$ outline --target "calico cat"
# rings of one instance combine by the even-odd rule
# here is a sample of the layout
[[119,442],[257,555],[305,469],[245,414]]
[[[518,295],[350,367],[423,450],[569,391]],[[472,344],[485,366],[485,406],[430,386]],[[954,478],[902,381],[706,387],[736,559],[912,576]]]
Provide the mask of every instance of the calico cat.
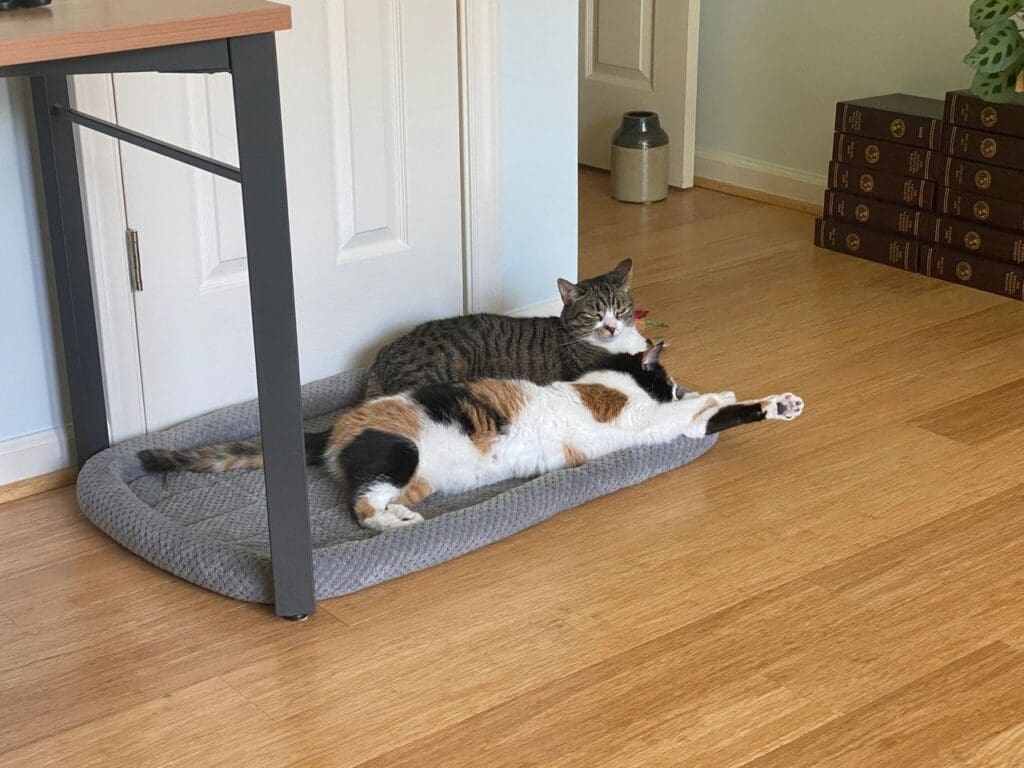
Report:
[[560,278],[557,285],[564,305],[560,317],[519,318],[492,314],[478,314],[427,322],[380,349],[369,372],[366,398],[399,393],[424,384],[469,381],[477,379],[522,379],[540,384],[573,380],[608,354],[645,351],[649,343],[636,329],[630,288],[633,266],[628,258],[607,274],[574,283]]
[[[658,361],[664,342],[642,353],[610,355],[600,369],[588,372],[575,381],[541,385],[521,380],[480,380],[463,384],[442,383],[421,385],[406,393],[369,400],[342,414],[329,430],[306,436],[308,462],[321,465],[331,476],[345,484],[357,521],[369,530],[382,531],[421,522],[422,516],[408,507],[435,492],[457,493],[513,478],[529,477],[555,469],[578,466],[588,461],[631,446],[665,443],[682,436],[697,438],[743,424],[764,420],[793,420],[803,411],[803,400],[790,393],[739,403],[732,392],[677,397],[678,388]],[[182,470],[217,472],[263,465],[258,441],[180,451],[144,450],[138,454],[145,468],[152,471]]]

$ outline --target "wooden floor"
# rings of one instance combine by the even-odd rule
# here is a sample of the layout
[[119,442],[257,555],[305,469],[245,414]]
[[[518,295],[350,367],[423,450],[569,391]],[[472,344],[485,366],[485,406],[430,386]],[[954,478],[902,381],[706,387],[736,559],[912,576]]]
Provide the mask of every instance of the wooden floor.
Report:
[[669,324],[667,364],[682,382],[706,390],[734,389],[750,397],[792,389],[808,402],[801,420],[728,432],[713,451],[693,465],[592,503],[455,562],[322,605],[314,618],[299,626],[276,620],[262,607],[239,604],[182,583],[119,549],[79,516],[70,489],[0,506],[0,762],[5,766],[411,766],[492,768],[508,766],[864,767],[913,766],[1001,768],[1024,763],[1024,305],[812,248],[810,216],[703,190],[673,193],[667,202],[647,207],[616,204],[606,197],[607,177],[587,172],[582,178],[582,273],[598,273],[626,255],[635,258],[638,303]]

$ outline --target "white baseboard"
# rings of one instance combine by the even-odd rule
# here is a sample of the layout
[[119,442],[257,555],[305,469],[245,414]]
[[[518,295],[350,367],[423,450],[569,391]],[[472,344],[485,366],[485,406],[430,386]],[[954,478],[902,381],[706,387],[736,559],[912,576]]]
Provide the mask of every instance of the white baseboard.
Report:
[[545,301],[506,311],[505,314],[517,317],[544,317],[557,316],[561,314],[563,303],[560,298],[556,298]]
[[69,428],[55,428],[0,442],[0,486],[70,467],[74,464],[73,455],[73,437]]
[[715,180],[739,187],[756,190],[780,197],[820,205],[827,182],[826,173],[815,174],[727,152],[697,148],[694,175]]

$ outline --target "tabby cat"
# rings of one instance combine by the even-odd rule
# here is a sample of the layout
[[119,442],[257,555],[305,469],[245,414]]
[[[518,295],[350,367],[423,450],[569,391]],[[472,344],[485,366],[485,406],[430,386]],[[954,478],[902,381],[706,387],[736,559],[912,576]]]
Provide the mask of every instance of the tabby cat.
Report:
[[381,348],[369,372],[366,397],[401,393],[424,383],[462,382],[486,378],[527,380],[540,384],[573,380],[608,354],[644,351],[649,344],[635,327],[633,302],[629,291],[633,268],[632,261],[627,258],[609,273],[574,284],[564,279],[557,281],[563,307],[560,317],[519,318],[492,314],[478,314],[428,322]]
[[[743,424],[769,419],[793,420],[803,411],[803,401],[789,393],[738,403],[733,392],[678,397],[676,386],[658,361],[663,342],[643,353],[609,355],[600,369],[588,372],[575,381],[539,385],[528,381],[484,379],[463,384],[439,383],[422,385],[402,394],[371,399],[342,414],[328,431],[306,435],[308,461],[319,464],[348,489],[350,503],[361,526],[379,532],[423,521],[422,516],[408,507],[435,492],[455,493],[579,464],[631,446],[665,443],[684,435],[695,439]],[[149,471],[183,470],[214,472],[262,466],[258,441],[179,451],[146,450],[137,454]]]

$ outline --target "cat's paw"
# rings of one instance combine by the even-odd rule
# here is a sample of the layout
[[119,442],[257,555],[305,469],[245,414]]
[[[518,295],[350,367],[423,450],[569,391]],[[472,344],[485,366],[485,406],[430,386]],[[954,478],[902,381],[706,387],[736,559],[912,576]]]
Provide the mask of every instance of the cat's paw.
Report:
[[423,522],[424,518],[419,514],[400,504],[389,504],[383,510],[364,520],[363,525],[367,528],[377,531],[385,531],[403,527]]
[[418,513],[401,504],[389,504],[385,510],[385,514],[391,515],[396,519],[397,523],[394,527],[400,527],[423,522],[424,518]]
[[730,391],[724,391],[716,394],[715,397],[722,405],[731,405],[737,403],[737,398],[734,392]]
[[762,404],[765,409],[765,418],[771,420],[792,420],[798,417],[803,411],[804,403],[801,398],[791,393],[771,396],[762,400]]

